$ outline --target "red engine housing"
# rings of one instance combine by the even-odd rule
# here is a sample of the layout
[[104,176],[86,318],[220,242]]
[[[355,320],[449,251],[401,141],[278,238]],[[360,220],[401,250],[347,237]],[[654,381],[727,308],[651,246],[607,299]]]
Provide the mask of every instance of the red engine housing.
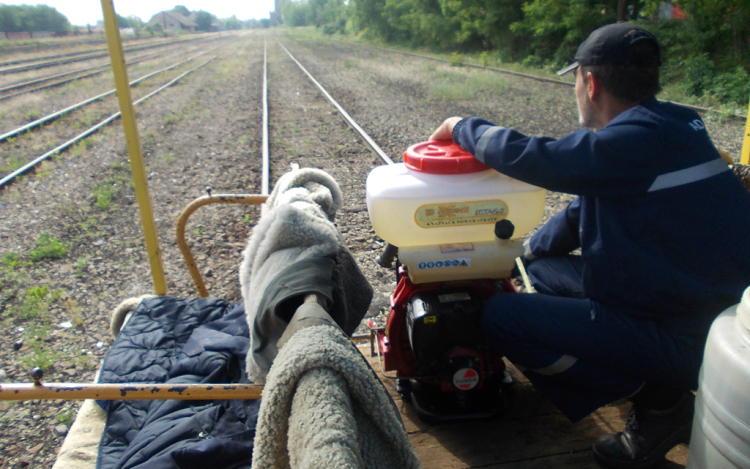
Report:
[[[378,330],[377,340],[385,371],[396,371],[397,377],[404,379],[417,379],[429,384],[439,386],[443,392],[454,392],[462,390],[461,381],[443,376],[425,376],[420,369],[410,343],[406,318],[407,304],[415,293],[459,287],[467,287],[479,293],[484,301],[497,293],[496,280],[487,279],[454,281],[419,284],[412,284],[404,268],[399,268],[397,286],[390,299],[390,309],[385,330]],[[480,389],[483,385],[488,370],[494,373],[503,373],[506,367],[502,359],[482,346],[477,349],[460,347],[450,352],[448,358],[454,357],[480,361],[478,385],[470,387]],[[502,290],[509,293],[517,293],[516,289],[508,279],[502,279]]]

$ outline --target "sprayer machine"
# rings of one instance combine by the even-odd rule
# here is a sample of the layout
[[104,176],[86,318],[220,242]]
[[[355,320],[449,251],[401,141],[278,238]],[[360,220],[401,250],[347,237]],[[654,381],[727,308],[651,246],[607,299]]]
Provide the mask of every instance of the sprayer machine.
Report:
[[391,269],[395,258],[397,285],[392,297],[386,326],[376,330],[378,349],[384,372],[394,372],[398,391],[412,403],[417,414],[426,422],[493,417],[503,411],[505,386],[512,382],[501,357],[492,353],[484,343],[480,329],[480,319],[485,301],[493,295],[517,293],[509,278],[517,257],[524,253],[519,238],[536,227],[544,213],[545,191],[496,172],[451,141],[432,141],[415,144],[406,150],[403,163],[377,167],[369,174],[366,184],[367,208],[374,230],[388,244],[377,262]]

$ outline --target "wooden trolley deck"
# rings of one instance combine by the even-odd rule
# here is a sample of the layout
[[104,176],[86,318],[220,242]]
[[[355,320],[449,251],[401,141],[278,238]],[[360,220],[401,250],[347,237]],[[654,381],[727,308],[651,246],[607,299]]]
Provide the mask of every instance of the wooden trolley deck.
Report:
[[[403,401],[395,389],[395,381],[382,376],[377,356],[372,358],[369,343],[358,346],[383,382],[398,406],[409,437],[425,469],[462,468],[486,468],[521,469],[566,468],[596,469],[601,467],[593,460],[591,446],[597,437],[603,434],[623,430],[630,404],[625,401],[602,408],[576,424],[572,424],[554,405],[531,385],[519,371],[510,366],[515,379],[509,409],[505,415],[495,420],[474,422],[449,423],[434,425],[427,424],[419,420],[410,404]],[[684,468],[687,460],[687,446],[680,445],[667,454],[668,461],[658,467],[664,469]]]

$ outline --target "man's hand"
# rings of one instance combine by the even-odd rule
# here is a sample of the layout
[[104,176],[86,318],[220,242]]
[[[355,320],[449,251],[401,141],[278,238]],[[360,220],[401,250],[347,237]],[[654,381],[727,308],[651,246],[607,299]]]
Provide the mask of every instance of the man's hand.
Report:
[[455,126],[459,121],[463,119],[462,117],[450,117],[443,122],[440,126],[429,138],[430,141],[437,140],[452,140],[452,133]]

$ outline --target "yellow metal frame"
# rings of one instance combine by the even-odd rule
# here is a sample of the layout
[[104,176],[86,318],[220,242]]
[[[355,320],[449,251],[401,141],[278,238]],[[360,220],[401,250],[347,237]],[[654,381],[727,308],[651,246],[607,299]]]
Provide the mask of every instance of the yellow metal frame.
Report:
[[112,0],[101,0],[104,17],[106,35],[121,114],[131,166],[131,170],[135,192],[144,233],[145,243],[151,269],[155,294],[161,296],[166,295],[167,290],[165,277],[153,214],[145,171],[128,78],[117,21]]
[[122,400],[164,400],[168,399],[185,400],[232,400],[237,399],[256,400],[261,398],[263,385],[238,384],[146,384],[130,383],[126,384],[72,383],[47,383],[43,384],[38,382],[29,384],[8,384],[0,385],[0,400],[75,399]]
[[247,194],[220,194],[216,195],[209,195],[197,198],[192,202],[183,210],[178,219],[176,229],[176,236],[178,245],[182,253],[196,288],[200,297],[204,298],[209,296],[201,275],[198,269],[192,252],[185,238],[185,227],[190,216],[200,207],[211,204],[263,204],[267,199],[269,195]]
[[746,165],[750,164],[750,103],[748,109],[748,114],[742,148],[740,162],[741,164]]

